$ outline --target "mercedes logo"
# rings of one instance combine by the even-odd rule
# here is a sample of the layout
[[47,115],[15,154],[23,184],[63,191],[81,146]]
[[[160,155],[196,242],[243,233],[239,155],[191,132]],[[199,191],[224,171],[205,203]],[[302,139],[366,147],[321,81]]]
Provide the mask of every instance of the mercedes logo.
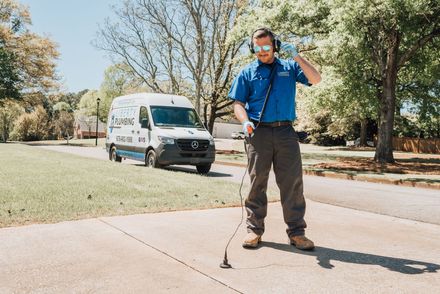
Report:
[[199,147],[199,143],[197,141],[193,141],[191,142],[191,146],[193,149],[197,149]]

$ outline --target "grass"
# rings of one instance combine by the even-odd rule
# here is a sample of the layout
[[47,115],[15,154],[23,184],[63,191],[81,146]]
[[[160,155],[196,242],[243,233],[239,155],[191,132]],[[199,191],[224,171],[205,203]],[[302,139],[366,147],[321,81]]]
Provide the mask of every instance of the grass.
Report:
[[[0,227],[4,227],[35,223],[49,223],[95,217],[192,209],[201,209],[239,205],[238,184],[232,182],[199,175],[181,172],[148,168],[141,166],[116,163],[55,152],[21,144],[0,144]],[[247,187],[243,187],[243,195],[247,193]],[[270,190],[269,195],[279,195]],[[278,196],[269,198],[275,200]]]
[[[51,145],[66,145],[84,147],[94,147],[96,142],[95,138],[91,139],[73,139],[69,140],[69,144],[67,144],[67,140],[51,140],[37,141],[21,142],[32,146]],[[105,138],[99,138],[97,144],[98,147],[105,147]]]

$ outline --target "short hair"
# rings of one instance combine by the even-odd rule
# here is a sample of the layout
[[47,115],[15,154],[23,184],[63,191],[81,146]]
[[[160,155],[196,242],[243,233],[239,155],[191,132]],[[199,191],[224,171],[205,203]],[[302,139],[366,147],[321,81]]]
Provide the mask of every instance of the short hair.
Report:
[[258,39],[263,38],[269,36],[272,42],[274,41],[274,34],[268,28],[262,27],[263,28],[259,28],[253,32],[252,37],[252,39]]

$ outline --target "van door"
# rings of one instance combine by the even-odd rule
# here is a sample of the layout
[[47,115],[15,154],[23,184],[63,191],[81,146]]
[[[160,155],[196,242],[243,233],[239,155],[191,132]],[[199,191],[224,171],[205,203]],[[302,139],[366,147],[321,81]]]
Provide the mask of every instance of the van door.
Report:
[[112,120],[114,120],[113,128],[117,129],[113,131],[115,138],[115,143],[118,150],[117,152],[119,156],[126,158],[131,158],[136,159],[136,155],[135,151],[136,143],[135,130],[137,123],[137,108],[139,107],[133,106],[123,107],[118,108],[113,111]]
[[137,132],[138,138],[137,139],[139,149],[138,152],[143,152],[144,156],[149,143],[151,138],[151,121],[149,118],[148,112],[148,108],[146,106],[142,106],[140,107],[139,116],[139,128]]

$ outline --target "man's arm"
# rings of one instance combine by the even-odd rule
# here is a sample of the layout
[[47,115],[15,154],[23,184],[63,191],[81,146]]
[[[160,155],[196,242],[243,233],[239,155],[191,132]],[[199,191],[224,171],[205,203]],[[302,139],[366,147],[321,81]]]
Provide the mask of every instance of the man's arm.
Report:
[[245,105],[242,102],[236,101],[234,103],[234,113],[237,119],[242,123],[249,120],[247,113],[245,109]]
[[298,64],[301,68],[309,83],[314,84],[320,83],[321,79],[320,73],[316,70],[314,66],[305,59],[299,55],[295,46],[295,45],[287,43],[282,43],[281,48],[281,50],[289,54]]
[[311,84],[316,84],[320,82],[321,80],[321,76],[320,74],[312,64],[298,54],[294,59],[299,65],[303,71],[308,80]]

